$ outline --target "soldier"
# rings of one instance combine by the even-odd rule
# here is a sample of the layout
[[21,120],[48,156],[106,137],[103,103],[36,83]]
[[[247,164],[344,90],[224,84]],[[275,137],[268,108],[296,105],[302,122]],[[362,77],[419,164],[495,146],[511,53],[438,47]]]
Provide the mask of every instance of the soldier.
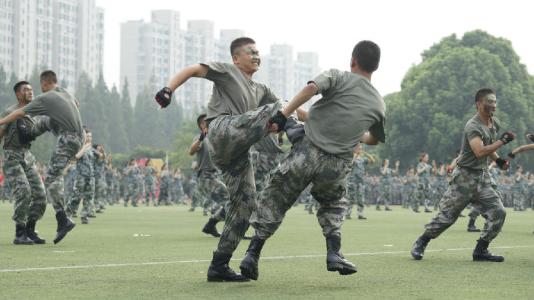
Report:
[[[201,114],[197,119],[197,125],[200,131],[199,136],[194,141],[189,150],[189,155],[196,155],[198,180],[198,189],[200,194],[206,195],[209,200],[223,206],[229,201],[229,196],[228,191],[223,182],[219,179],[218,172],[212,161],[208,150],[209,144],[209,140],[207,137],[208,131],[205,120],[206,114]],[[212,215],[201,231],[205,233],[217,237],[221,236],[217,230],[216,225],[221,219],[213,217]]]
[[208,271],[208,281],[248,281],[248,279],[234,272],[228,265],[232,255],[247,230],[250,216],[255,207],[256,194],[253,170],[249,156],[250,147],[268,134],[267,122],[274,116],[281,107],[281,103],[268,87],[252,80],[252,76],[259,68],[261,60],[253,39],[244,37],[236,39],[231,43],[230,50],[234,64],[220,63],[216,62],[193,65],[182,70],[171,79],[167,87],[163,88],[156,96],[156,100],[164,108],[170,103],[172,92],[191,77],[198,77],[207,79],[214,82],[212,97],[208,105],[208,114],[206,119],[209,129],[210,151],[215,166],[223,172],[223,177],[230,194],[230,203],[223,232]]
[[154,205],[156,205],[156,193],[155,195],[156,188],[155,183],[156,185],[156,171],[150,164],[151,160],[149,159],[148,158],[145,164],[144,176],[145,190],[145,195],[144,195],[146,205],[149,206],[150,202],[153,202]]
[[398,173],[400,162],[396,161],[395,165],[395,169],[389,168],[389,160],[384,158],[380,172],[381,175],[380,180],[380,191],[379,196],[376,202],[376,210],[381,210],[380,203],[384,202],[385,210],[389,211],[393,210],[388,206],[391,202],[392,198],[392,180],[394,175]]
[[95,186],[94,165],[94,156],[95,154],[92,148],[92,134],[89,129],[85,128],[86,139],[84,145],[75,156],[77,160],[76,165],[76,174],[73,194],[70,202],[68,203],[66,212],[69,217],[74,215],[77,213],[80,201],[83,199],[83,208],[80,217],[82,224],[89,224],[88,217],[93,215],[94,207]]
[[105,173],[106,193],[105,191],[106,197],[106,202],[112,206],[115,202],[113,194],[114,188],[114,181],[113,179],[114,173],[111,156],[108,156],[106,160],[105,169]]
[[139,196],[139,192],[140,188],[139,187],[138,176],[141,172],[139,168],[135,159],[130,159],[130,160],[124,174],[125,180],[125,193],[124,206],[127,207],[129,200],[133,207],[137,207],[137,201]]
[[106,197],[105,193],[107,188],[106,187],[105,177],[106,155],[104,147],[101,143],[93,146],[94,171],[95,189],[94,200],[96,213],[102,213],[105,208]]
[[269,179],[269,175],[271,171],[275,169],[278,165],[280,156],[283,152],[280,146],[277,141],[277,136],[274,134],[269,134],[268,136],[262,139],[252,147],[257,151],[257,155],[255,161],[255,180],[257,195],[259,195],[263,190]]
[[171,198],[170,200],[171,194],[172,176],[167,168],[167,164],[163,164],[163,165],[160,172],[160,182],[158,200],[158,205],[170,205],[171,203]]
[[[43,183],[37,169],[34,156],[30,151],[31,141],[49,129],[41,123],[50,121],[42,118],[38,120],[27,115],[20,119],[5,123],[0,128],[0,139],[4,138],[4,159],[2,168],[5,178],[4,184],[10,187],[11,195],[14,200],[14,211],[12,219],[15,223],[15,238],[12,242],[17,245],[44,244],[45,240],[40,238],[35,231],[36,222],[43,216],[46,208],[46,195]],[[18,103],[11,106],[0,116],[4,117],[19,109],[25,107],[33,101],[33,89],[27,81],[20,81],[14,85],[14,90]]]
[[352,167],[350,175],[349,173],[347,188],[349,204],[345,217],[348,219],[351,219],[351,214],[353,205],[357,204],[358,219],[367,219],[363,214],[365,206],[364,194],[365,188],[364,178],[365,174],[365,168],[367,164],[372,164],[376,161],[372,156],[365,152],[362,152],[360,144],[354,149],[354,156],[352,162]]
[[75,225],[66,215],[65,210],[65,206],[63,176],[63,171],[69,162],[81,148],[84,138],[80,113],[78,109],[76,99],[64,89],[57,85],[57,75],[52,71],[48,70],[41,73],[40,78],[41,87],[43,94],[37,97],[27,105],[14,111],[4,118],[0,119],[0,125],[6,124],[23,117],[27,114],[34,115],[44,115],[49,117],[51,123],[56,127],[53,131],[58,137],[57,143],[49,164],[45,181],[48,195],[51,200],[56,213],[56,219],[58,224],[56,237],[54,243],[60,242]]
[[412,206],[412,210],[417,213],[419,213],[419,206],[422,202],[425,209],[425,213],[433,212],[429,208],[429,204],[431,196],[430,187],[431,181],[430,183],[432,173],[434,169],[429,163],[428,165],[429,157],[427,153],[422,153],[419,158],[419,162],[417,166],[416,170],[418,177],[418,184],[417,189],[416,200]]
[[269,183],[259,198],[258,207],[251,217],[251,223],[256,232],[240,265],[242,274],[254,280],[258,279],[258,262],[261,250],[265,242],[279,227],[287,211],[293,204],[299,195],[309,184],[313,183],[311,194],[321,205],[316,215],[326,240],[327,252],[326,262],[328,271],[337,272],[342,275],[348,275],[356,272],[356,266],[345,259],[340,251],[341,243],[341,228],[348,202],[344,199],[346,191],[346,178],[350,170],[354,150],[357,144],[361,142],[372,145],[385,141],[384,127],[385,117],[385,103],[370,81],[372,73],[378,68],[380,53],[378,46],[370,41],[361,41],[353,49],[350,73],[332,69],[324,72],[308,83],[306,87],[294,97],[286,107],[272,119],[272,129],[285,129],[289,139],[293,140],[288,131],[296,132],[293,121],[286,124],[286,119],[299,107],[318,93],[322,93],[322,98],[311,106],[305,125],[304,136],[294,142],[289,154],[272,174]]
[[425,227],[424,233],[415,241],[411,253],[414,259],[419,260],[423,258],[425,248],[430,240],[436,238],[454,223],[464,208],[470,203],[478,207],[486,219],[486,223],[472,255],[474,261],[485,261],[500,262],[504,261],[504,257],[491,254],[488,250],[489,243],[496,237],[501,230],[505,220],[506,212],[503,206],[500,195],[488,171],[488,163],[490,159],[494,161],[500,169],[508,169],[510,163],[497,155],[496,151],[504,145],[514,140],[515,136],[512,132],[504,132],[498,140],[497,135],[500,125],[498,120],[493,117],[496,107],[497,100],[495,92],[487,87],[476,92],[475,101],[478,113],[468,121],[464,129],[461,153],[457,160],[457,166],[454,170],[450,184],[439,205],[439,212]]
[[[65,192],[64,190],[65,196],[65,200],[67,205],[67,209],[68,211],[68,206],[71,201],[72,201],[72,197],[74,193],[75,183],[77,174],[76,167],[76,161],[72,160],[73,161],[70,161],[64,172]],[[78,217],[76,213],[69,215],[69,212],[67,212],[67,216],[75,218]]]

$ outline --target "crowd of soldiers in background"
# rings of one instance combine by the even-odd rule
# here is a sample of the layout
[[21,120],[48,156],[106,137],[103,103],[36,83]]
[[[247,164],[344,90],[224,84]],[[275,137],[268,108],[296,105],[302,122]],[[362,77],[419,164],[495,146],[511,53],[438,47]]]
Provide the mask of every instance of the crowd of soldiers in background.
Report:
[[[185,176],[179,167],[170,171],[166,164],[159,170],[150,165],[150,159],[136,160],[132,158],[122,170],[113,166],[111,156],[106,156],[103,145],[93,145],[92,173],[84,175],[84,169],[75,161],[71,162],[65,172],[65,193],[70,215],[76,217],[79,203],[73,202],[73,197],[76,197],[76,183],[81,181],[82,177],[89,175],[93,193],[92,201],[86,201],[82,209],[83,222],[88,222],[87,218],[96,217],[96,213],[102,213],[106,206],[121,203],[125,206],[152,205],[156,206],[178,204],[190,205],[189,211],[194,211],[198,207],[202,209],[204,215],[217,210],[220,206],[207,196],[202,194],[198,186],[194,161],[190,175]],[[360,196],[366,207],[374,206],[376,210],[391,210],[390,205],[396,205],[419,212],[419,207],[423,205],[425,213],[436,209],[447,187],[451,169],[446,164],[434,162],[428,164],[430,171],[428,175],[417,174],[417,166],[410,166],[403,175],[399,170],[400,163],[396,162],[395,168],[389,168],[389,160],[384,160],[378,174],[365,173],[364,177],[348,176],[348,184],[361,184],[362,190]],[[529,208],[534,209],[534,173],[524,172],[520,165],[515,170],[503,171],[492,166],[490,170],[503,198],[503,204],[507,207],[513,207],[513,211],[523,211]],[[310,186],[301,195],[297,203],[303,204],[305,209],[311,214],[317,209],[317,203],[309,193]],[[2,199],[12,199],[8,186],[4,184],[3,175],[0,170],[0,193]],[[43,178],[46,173],[46,165],[37,164],[39,172]],[[347,197],[352,206],[357,205],[357,201]],[[346,217],[350,219],[352,210],[350,208]],[[363,214],[359,214],[360,218],[364,219]]]

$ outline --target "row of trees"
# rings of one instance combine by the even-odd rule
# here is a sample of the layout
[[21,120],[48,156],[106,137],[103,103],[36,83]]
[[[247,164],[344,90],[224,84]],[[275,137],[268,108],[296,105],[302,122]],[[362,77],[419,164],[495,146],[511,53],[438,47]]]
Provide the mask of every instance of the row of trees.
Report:
[[[78,87],[74,93],[80,104],[80,110],[84,124],[90,128],[93,133],[95,143],[104,144],[109,152],[114,154],[121,162],[129,157],[146,156],[164,158],[169,157],[177,166],[184,167],[190,166],[191,158],[186,154],[186,150],[197,131],[195,122],[184,120],[179,101],[174,101],[164,110],[160,109],[153,99],[157,86],[147,86],[143,92],[139,94],[135,100],[136,105],[132,107],[127,82],[120,93],[114,85],[110,90],[101,75],[97,82],[92,82],[86,74],[82,74],[78,81]],[[46,68],[34,69],[30,78],[19,78],[14,74],[8,75],[0,65],[0,108],[5,108],[17,102],[12,88],[16,82],[23,79],[30,82],[36,96],[40,94],[39,73]],[[32,148],[38,160],[45,161],[49,158],[55,138],[49,133],[35,142]]]

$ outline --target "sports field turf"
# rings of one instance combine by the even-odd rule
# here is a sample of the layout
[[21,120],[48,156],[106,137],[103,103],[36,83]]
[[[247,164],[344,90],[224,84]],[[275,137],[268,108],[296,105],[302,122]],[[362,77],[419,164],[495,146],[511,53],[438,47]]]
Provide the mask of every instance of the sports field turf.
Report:
[[[55,222],[52,206],[48,207],[44,220],[38,223],[39,234],[48,241],[46,245],[20,246],[13,245],[14,226],[11,220],[12,206],[3,203],[0,207],[0,299],[261,299],[506,299],[534,299],[534,211],[514,212],[509,209],[503,232],[491,245],[493,252],[505,256],[505,263],[483,263],[471,261],[471,252],[479,234],[465,232],[467,218],[462,218],[438,239],[431,242],[422,261],[413,261],[409,253],[412,243],[422,233],[422,227],[434,214],[416,214],[396,206],[392,212],[378,212],[370,208],[366,209],[368,220],[347,220],[343,228],[342,249],[346,257],[357,265],[359,272],[348,277],[325,271],[325,243],[315,217],[306,213],[301,206],[291,209],[276,235],[266,243],[260,263],[260,277],[257,282],[239,283],[206,283],[206,271],[218,239],[201,234],[200,229],[207,219],[200,211],[189,213],[186,206],[125,208],[117,205],[108,208],[88,225],[81,225],[78,218],[76,228],[58,245],[51,244],[55,231]],[[234,256],[231,266],[236,270],[248,244],[243,241]],[[482,228],[482,218],[476,224]]]

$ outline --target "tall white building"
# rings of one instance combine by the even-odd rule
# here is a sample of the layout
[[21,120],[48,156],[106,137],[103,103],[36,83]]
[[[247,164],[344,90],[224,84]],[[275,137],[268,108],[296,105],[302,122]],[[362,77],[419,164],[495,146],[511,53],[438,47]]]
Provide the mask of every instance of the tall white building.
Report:
[[62,82],[66,83],[69,88],[75,89],[77,79],[84,71],[95,82],[103,69],[104,25],[104,9],[95,6],[95,0],[1,0],[0,5],[0,63],[7,72],[13,72],[20,78],[29,77],[35,67],[41,72],[45,67],[54,70]]

